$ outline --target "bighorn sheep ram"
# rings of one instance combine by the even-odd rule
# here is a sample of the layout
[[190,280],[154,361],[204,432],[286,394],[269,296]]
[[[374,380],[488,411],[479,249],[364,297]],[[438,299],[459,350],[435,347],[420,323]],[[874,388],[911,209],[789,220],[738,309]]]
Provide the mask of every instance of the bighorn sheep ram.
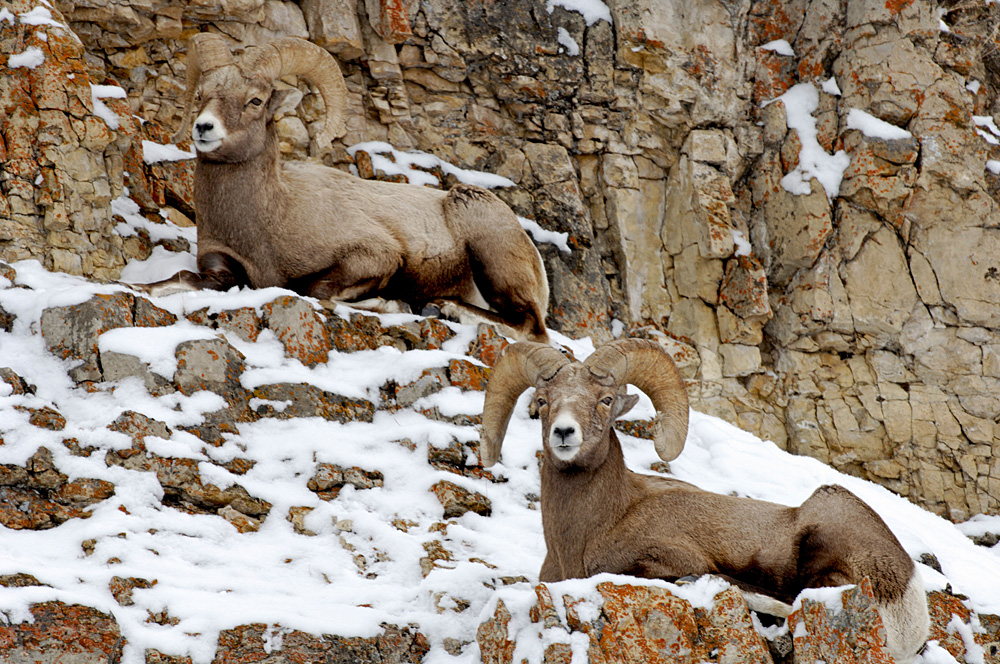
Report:
[[520,393],[534,386],[533,404],[541,418],[544,453],[541,470],[541,514],[547,553],[539,575],[546,583],[605,572],[672,580],[690,575],[719,574],[741,589],[753,609],[784,616],[802,589],[857,583],[869,577],[887,633],[887,646],[898,664],[911,662],[927,637],[929,620],[922,580],[913,562],[878,515],[852,493],[837,485],[820,487],[798,508],[751,499],[715,494],[675,479],[639,474],[628,470],[612,423],[636,404],[638,396],[625,394],[624,385],[631,383],[649,396],[658,413],[653,426],[656,452],[668,462],[682,452],[688,426],[688,402],[683,382],[668,354],[654,341],[631,339],[606,344],[581,363],[572,361],[553,348],[528,341],[508,346],[494,368],[486,390],[481,436],[482,463],[487,466],[497,463],[511,414]]
[[190,127],[197,154],[195,181],[199,274],[187,270],[161,282],[136,286],[152,295],[202,288],[227,289],[233,285],[280,286],[322,299],[353,300],[377,296],[419,305],[434,303],[446,314],[467,322],[486,321],[507,326],[516,338],[548,342],[544,318],[548,304],[548,285],[541,256],[511,210],[490,191],[462,184],[446,192],[425,187],[365,180],[314,162],[292,161],[281,164],[274,115],[280,110],[299,103],[299,92],[275,87],[279,78],[297,74],[312,81],[326,105],[326,120],[316,140],[322,150],[345,131],[346,87],[340,68],[329,52],[305,40],[285,37],[234,55],[225,37],[202,32],[189,41],[183,124],[173,141],[182,141]]

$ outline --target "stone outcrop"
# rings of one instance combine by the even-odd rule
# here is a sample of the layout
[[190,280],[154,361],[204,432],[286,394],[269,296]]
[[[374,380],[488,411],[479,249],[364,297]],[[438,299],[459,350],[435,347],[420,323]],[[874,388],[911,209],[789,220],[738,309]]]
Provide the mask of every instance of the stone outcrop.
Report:
[[[221,632],[213,664],[275,663],[293,661],[325,661],[379,664],[386,663],[419,662],[429,649],[426,638],[419,632],[408,626],[384,625],[381,634],[368,638],[346,637],[334,635],[313,635],[295,630],[276,630],[265,624],[248,624]],[[8,661],[15,662],[78,664],[103,664],[120,660],[124,641],[113,617],[90,607],[54,602],[34,604],[31,610],[33,622],[0,625],[0,644]],[[120,579],[113,593],[121,604],[130,605],[130,588],[150,586],[141,579]],[[191,657],[167,655],[150,648],[144,656],[147,664],[191,664]],[[36,580],[0,577],[0,586],[38,585]]]
[[[78,478],[71,481],[54,466],[51,451],[42,446],[23,466],[8,464],[0,465],[0,524],[7,528],[17,530],[25,529],[38,530],[52,528],[72,518],[86,518],[90,516],[86,508],[110,497],[114,492],[114,487],[110,482],[91,478]],[[34,412],[30,421],[36,426],[52,428],[51,422],[62,417],[49,408],[50,413]],[[66,423],[63,418],[56,426],[60,427]]]
[[[874,605],[874,595],[867,579],[843,592],[838,602],[807,599],[780,625],[763,625],[757,614],[750,613],[739,591],[720,580],[713,588],[702,578],[697,592],[685,592],[684,586],[673,591],[657,586],[621,585],[607,581],[596,584],[596,593],[581,598],[568,594],[553,598],[553,585],[541,584],[534,587],[535,598],[528,609],[520,604],[512,612],[499,594],[494,611],[479,626],[477,639],[483,664],[518,664],[513,652],[534,653],[533,660],[551,664],[568,664],[576,653],[585,653],[590,664],[642,662],[671,664],[715,661],[736,664],[762,664],[821,661],[831,664],[893,663],[885,642],[885,629]],[[986,662],[1000,661],[995,647],[1000,633],[993,622],[974,631],[973,644],[966,644],[955,628],[955,620],[966,626],[977,620],[956,596],[941,592],[929,593],[932,622],[931,637],[959,661],[967,661],[968,647],[981,648]]]
[[[600,17],[528,0],[473,5],[395,0],[228,0],[219,3],[59,0],[49,22],[24,21],[33,4],[14,0],[11,20],[0,21],[3,120],[0,259],[37,258],[53,269],[111,280],[128,259],[150,255],[150,237],[117,235],[110,202],[127,190],[151,220],[191,220],[191,162],[145,163],[142,141],[165,143],[177,124],[185,70],[185,39],[199,30],[219,31],[247,44],[282,35],[308,37],[339,56],[348,85],[349,130],[326,161],[371,177],[394,178],[349,157],[346,147],[372,139],[430,152],[459,166],[502,174],[516,185],[497,191],[517,212],[550,230],[568,233],[569,252],[541,244],[552,288],[551,326],[570,334],[606,339],[614,332],[657,337],[681,354],[694,405],[797,452],[874,481],[955,520],[1000,509],[1000,467],[991,461],[996,445],[1000,283],[996,241],[1000,176],[984,164],[1000,158],[995,126],[998,110],[997,3],[935,8],[925,2],[739,0],[735,3],[615,0]],[[306,93],[299,111],[276,121],[285,155],[306,158],[323,105],[304,83],[290,79]],[[774,100],[798,85],[811,86],[810,128],[798,124],[799,104]],[[846,165],[838,187],[812,176],[817,153]],[[872,132],[852,121],[857,111],[892,127]],[[760,47],[783,38],[795,56]],[[32,69],[21,56],[38,49],[43,61]]]

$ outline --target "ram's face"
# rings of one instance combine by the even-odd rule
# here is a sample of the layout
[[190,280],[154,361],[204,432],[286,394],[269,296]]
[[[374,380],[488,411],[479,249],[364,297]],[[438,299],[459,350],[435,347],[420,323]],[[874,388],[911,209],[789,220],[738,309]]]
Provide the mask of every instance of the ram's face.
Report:
[[609,430],[615,420],[633,406],[637,398],[618,394],[618,389],[611,377],[595,375],[588,367],[581,364],[567,364],[550,379],[537,386],[534,398],[534,406],[541,418],[543,443],[549,455],[559,470],[570,470],[576,468],[594,468],[604,461],[607,455]]
[[203,73],[195,95],[195,118],[192,124],[192,137],[195,147],[202,158],[212,161],[237,162],[246,160],[260,153],[266,144],[267,123],[280,100],[271,85],[263,81],[246,78],[234,64]]

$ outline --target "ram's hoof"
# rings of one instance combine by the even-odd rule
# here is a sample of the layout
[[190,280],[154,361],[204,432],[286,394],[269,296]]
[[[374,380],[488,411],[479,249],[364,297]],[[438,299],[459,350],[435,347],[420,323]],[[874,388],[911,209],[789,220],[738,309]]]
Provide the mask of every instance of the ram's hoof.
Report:
[[421,311],[421,315],[425,317],[432,318],[440,318],[442,313],[441,308],[434,304],[426,304]]

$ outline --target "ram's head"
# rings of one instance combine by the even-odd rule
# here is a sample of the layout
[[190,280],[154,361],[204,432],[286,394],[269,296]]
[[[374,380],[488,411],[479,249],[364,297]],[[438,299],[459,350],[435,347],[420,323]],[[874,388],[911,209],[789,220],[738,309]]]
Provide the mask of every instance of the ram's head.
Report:
[[266,145],[268,128],[277,110],[296,106],[301,97],[297,90],[277,87],[278,80],[288,75],[299,75],[311,81],[322,96],[327,109],[324,125],[315,140],[321,151],[326,149],[333,139],[345,133],[346,88],[342,74],[334,58],[322,48],[305,40],[294,38],[277,39],[261,46],[249,46],[241,54],[234,54],[227,39],[215,33],[201,33],[191,38],[188,45],[187,76],[182,125],[173,139],[175,143],[186,138],[189,131],[199,154],[214,161],[239,162],[258,154]]
[[631,383],[649,395],[657,412],[654,428],[654,441],[658,455],[668,462],[681,453],[687,433],[688,401],[683,382],[669,355],[659,344],[648,340],[626,339],[602,346],[582,363],[573,362],[558,351],[544,344],[524,342],[508,346],[492,372],[485,397],[481,441],[482,463],[489,466],[498,461],[505,432],[514,406],[520,394],[530,387],[535,387],[534,406],[541,418],[543,444],[557,468],[594,467],[602,462],[607,452],[611,426],[615,420],[633,407],[639,398],[625,394],[624,387]]

